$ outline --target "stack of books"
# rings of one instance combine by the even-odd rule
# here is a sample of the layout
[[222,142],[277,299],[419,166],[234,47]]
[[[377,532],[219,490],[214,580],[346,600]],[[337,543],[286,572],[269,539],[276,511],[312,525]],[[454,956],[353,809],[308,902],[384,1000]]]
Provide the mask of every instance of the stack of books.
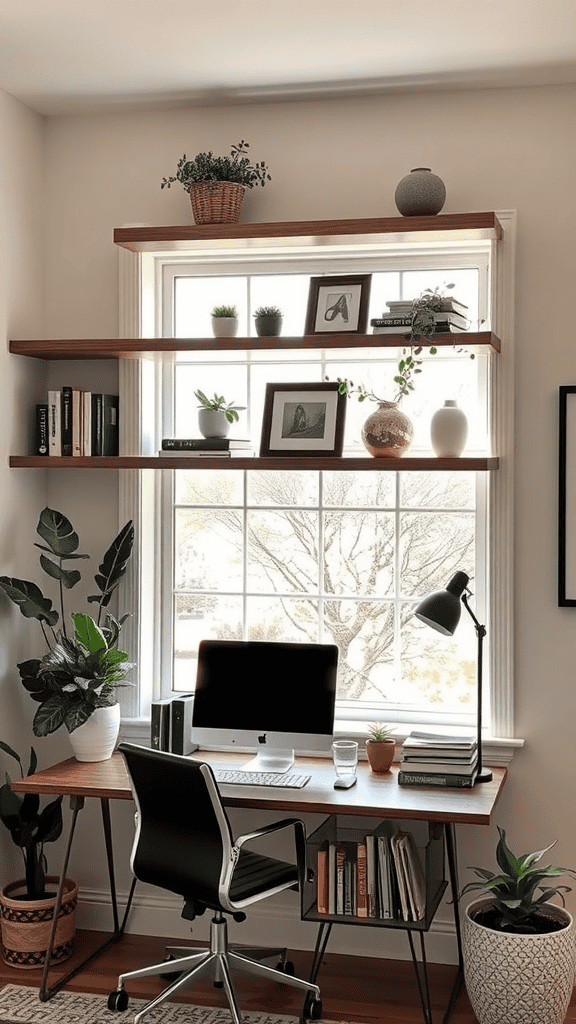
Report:
[[413,730],[403,744],[398,783],[405,785],[434,785],[449,788],[470,788],[474,786],[477,769],[478,754],[476,737],[471,733],[451,734]]
[[[373,329],[373,333],[400,333],[409,331],[412,325],[413,309],[412,301],[394,300],[386,303],[389,311],[380,318],[371,319],[370,323]],[[437,333],[459,333],[470,329],[470,322],[467,316],[468,307],[451,297],[443,297],[443,310],[434,313]]]
[[229,458],[234,456],[247,457],[255,454],[250,440],[231,438],[205,438],[163,438],[159,457],[186,457],[197,458],[208,457],[212,458],[216,457]]
[[151,705],[151,748],[159,750],[168,751],[182,755],[187,755],[199,748],[192,740],[192,714],[194,693],[178,693],[166,698],[153,701]]
[[70,386],[65,386],[60,390],[49,390],[47,403],[36,404],[36,425],[35,454],[51,456],[117,456],[119,452],[119,399],[117,395],[90,392]]

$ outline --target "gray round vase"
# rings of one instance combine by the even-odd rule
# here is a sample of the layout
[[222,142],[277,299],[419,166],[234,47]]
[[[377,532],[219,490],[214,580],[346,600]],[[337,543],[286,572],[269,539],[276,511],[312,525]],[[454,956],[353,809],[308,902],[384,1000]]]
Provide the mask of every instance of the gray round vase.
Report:
[[425,216],[438,214],[443,207],[446,199],[446,190],[443,181],[428,168],[415,168],[398,183],[395,194],[395,203],[400,213],[404,216]]

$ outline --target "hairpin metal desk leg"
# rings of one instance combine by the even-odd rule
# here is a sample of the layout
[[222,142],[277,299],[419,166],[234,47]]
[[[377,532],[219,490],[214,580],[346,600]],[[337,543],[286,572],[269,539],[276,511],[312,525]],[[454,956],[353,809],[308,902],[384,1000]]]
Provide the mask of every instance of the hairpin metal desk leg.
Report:
[[443,1020],[443,1024],[448,1024],[453,1009],[460,991],[464,978],[462,944],[458,897],[459,889],[456,846],[455,831],[454,824],[446,822],[444,827],[445,833],[447,856],[454,912],[454,919],[457,942],[458,958],[458,969],[446,1011]]
[[54,945],[55,936],[69,860],[78,814],[84,806],[84,797],[71,796],[70,801],[72,817],[65,854],[62,866],[53,917],[51,932],[45,959],[39,994],[40,1001],[46,1002],[68,981],[109,946],[119,940],[123,934],[131,905],[136,882],[134,877],[131,886],[121,925],[119,921],[113,855],[109,802],[107,798],[101,798],[101,808],[108,867],[114,927],[113,933],[91,953],[62,977],[51,987],[46,986]]

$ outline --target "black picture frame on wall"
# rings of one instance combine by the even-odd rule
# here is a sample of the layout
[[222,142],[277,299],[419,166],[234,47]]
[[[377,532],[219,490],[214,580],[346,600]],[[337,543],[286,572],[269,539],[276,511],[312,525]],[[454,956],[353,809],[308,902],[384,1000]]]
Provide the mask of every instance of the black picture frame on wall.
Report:
[[346,395],[340,394],[338,382],[307,383],[267,383],[260,449],[260,457],[285,456],[342,457],[346,400]]
[[310,278],[310,284],[305,329],[305,335],[328,333],[365,333],[366,329],[371,281],[371,274],[346,276],[342,275],[331,277],[324,276]]
[[576,385],[559,386],[559,462],[558,485],[558,606],[563,607],[576,607]]

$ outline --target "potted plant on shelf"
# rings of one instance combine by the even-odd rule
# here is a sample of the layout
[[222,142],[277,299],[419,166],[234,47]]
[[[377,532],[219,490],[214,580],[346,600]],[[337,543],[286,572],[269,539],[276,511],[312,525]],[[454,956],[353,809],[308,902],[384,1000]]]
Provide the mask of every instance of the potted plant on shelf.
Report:
[[238,330],[238,315],[236,305],[217,305],[213,307],[211,314],[213,332],[215,337],[235,337]]
[[563,893],[571,890],[568,886],[542,884],[549,879],[556,879],[566,874],[576,877],[572,869],[540,865],[541,859],[555,843],[541,850],[515,857],[507,846],[505,830],[500,827],[496,855],[499,870],[495,872],[477,867],[473,869],[481,880],[464,885],[459,897],[472,890],[480,890],[485,896],[472,902],[463,912],[463,948],[465,981],[474,1012],[480,1024],[501,1024],[503,1019],[512,1024],[562,1024],[572,992],[576,959],[573,919],[565,908],[550,904],[552,897],[559,896],[564,904]]
[[208,438],[226,437],[231,424],[239,420],[238,413],[246,408],[226,401],[224,397],[216,394],[210,399],[199,389],[194,391],[194,395],[199,403],[199,428],[203,437]]
[[392,735],[394,728],[379,722],[367,725],[370,737],[366,742],[367,757],[372,771],[376,773],[385,773],[389,771],[394,759],[396,745]]
[[388,401],[367,390],[364,384],[355,385],[353,381],[343,378],[337,378],[339,385],[339,393],[351,397],[357,394],[359,402],[370,401],[377,403],[378,408],[368,416],[361,429],[361,439],[368,452],[375,457],[401,457],[407,454],[412,446],[414,431],[412,420],[400,409],[398,403],[402,396],[413,390],[412,375],[420,372],[419,360],[410,355],[405,355],[398,364],[398,372],[394,379],[397,386],[397,392],[393,401]]
[[[125,574],[132,551],[134,536],[132,520],[125,525],[104,555],[95,579],[99,593],[88,597],[87,601],[97,603],[97,618],[81,613],[72,614],[73,629],[70,634],[64,612],[64,590],[70,590],[80,582],[81,574],[77,569],[64,568],[64,561],[90,558],[78,552],[79,539],[70,522],[62,513],[45,507],[40,516],[36,531],[44,543],[35,545],[41,549],[40,564],[44,572],[59,584],[60,613],[52,607],[52,601],[44,596],[36,584],[11,577],[0,577],[0,589],[19,607],[25,618],[35,618],[39,621],[48,649],[43,658],[24,661],[17,666],[25,688],[39,705],[33,721],[33,733],[42,738],[64,725],[68,731],[75,756],[80,761],[100,761],[110,757],[116,744],[120,722],[120,712],[116,692],[118,686],[127,685],[126,674],[133,667],[126,653],[118,648],[120,632],[127,615],[117,621],[107,610],[112,596]],[[60,621],[60,630],[54,629]]]
[[248,156],[249,143],[242,139],[239,144],[232,145],[230,157],[217,157],[211,152],[198,154],[191,160],[187,160],[185,153],[178,163],[175,176],[163,177],[160,188],[169,187],[178,180],[185,191],[189,193],[195,222],[199,224],[237,223],[240,216],[241,206],[246,190],[258,185],[264,186],[267,180],[271,180],[267,165],[263,161],[252,164]]
[[283,320],[283,314],[281,308],[274,306],[260,306],[254,312],[256,332],[258,336],[279,336],[281,332]]
[[[5,885],[0,894],[3,958],[6,963],[13,967],[29,969],[42,966],[49,943],[59,878],[47,875],[47,861],[44,849],[45,844],[56,841],[62,833],[62,796],[57,797],[40,810],[40,797],[36,794],[20,794],[12,791],[10,775],[6,772],[6,781],[0,789],[0,819],[9,832],[14,843],[22,852],[25,870],[25,879]],[[76,929],[77,884],[66,878],[54,942],[53,963],[61,963],[70,956]],[[18,762],[22,779],[24,775],[21,758],[7,743],[0,741],[0,749]],[[35,751],[31,747],[28,776],[36,772],[37,762]]]

